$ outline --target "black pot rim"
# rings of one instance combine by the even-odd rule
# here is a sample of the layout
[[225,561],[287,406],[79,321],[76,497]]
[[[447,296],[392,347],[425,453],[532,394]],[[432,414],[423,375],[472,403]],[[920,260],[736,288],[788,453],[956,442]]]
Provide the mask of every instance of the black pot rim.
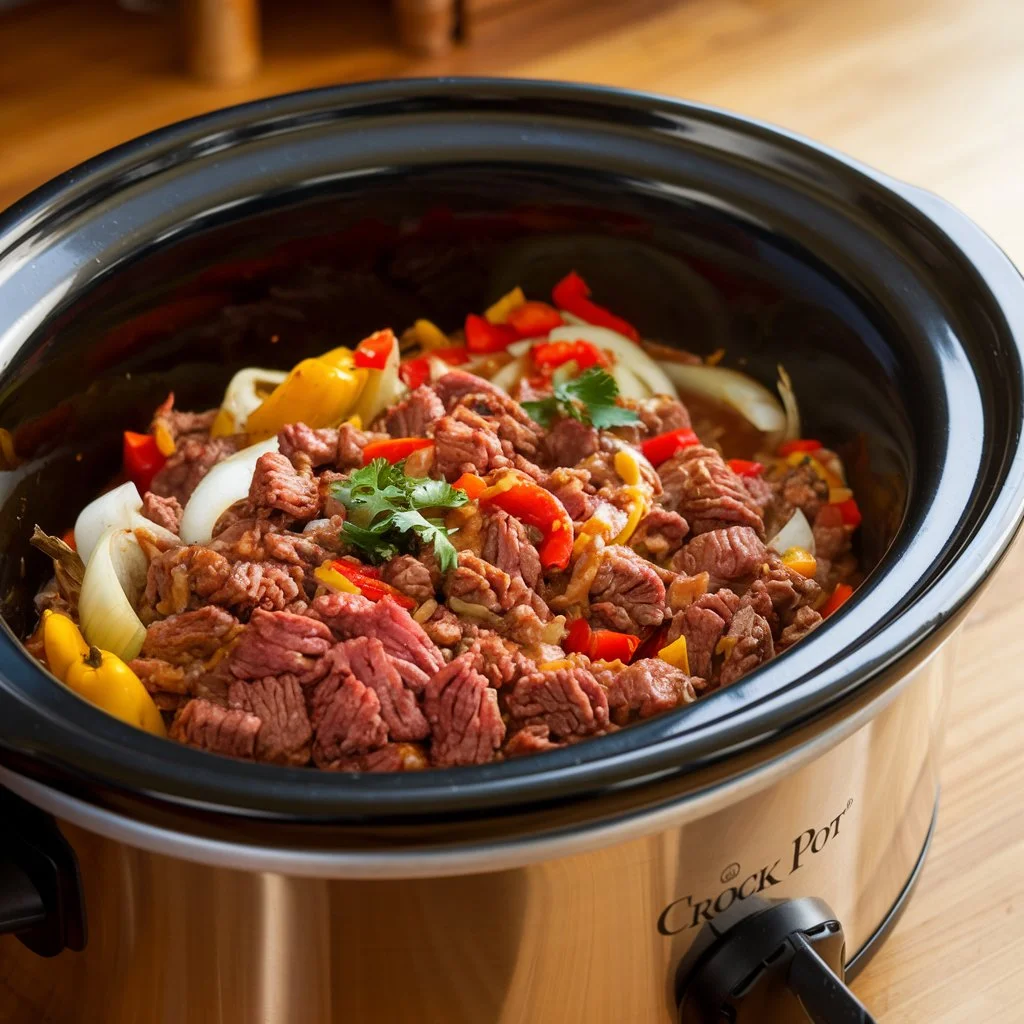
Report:
[[[1024,516],[1024,454],[1019,447],[1024,336],[1024,284],[1008,259],[979,228],[944,202],[797,135],[712,108],[637,92],[541,81],[443,78],[374,82],[295,93],[222,110],[161,129],[90,160],[30,194],[0,217],[0,291],[4,261],[30,240],[37,242],[72,209],[81,209],[124,182],[136,183],[180,161],[196,159],[228,146],[372,110],[381,115],[477,108],[483,114],[524,103],[563,105],[576,116],[640,125],[663,136],[685,136],[697,129],[726,133],[766,160],[769,151],[787,166],[821,167],[898,206],[902,215],[926,226],[937,243],[953,253],[986,301],[1011,362],[1002,368],[1016,397],[1009,415],[1014,428],[996,451],[986,451],[986,474],[964,498],[964,515],[957,520],[932,497],[921,534],[889,554],[849,604],[804,644],[728,689],[688,708],[567,749],[499,764],[398,775],[347,776],[235,762],[157,740],[109,718],[53,684],[41,700],[32,685],[48,679],[5,626],[0,636],[0,696],[7,722],[0,739],[0,758],[15,771],[100,802],[214,812],[236,819],[301,822],[400,822],[500,812],[638,787],[776,739],[855,696],[891,685],[904,669],[940,644],[1005,552]],[[911,586],[894,578],[894,561],[916,550],[920,572]],[[981,444],[978,439],[949,438],[951,448]]]

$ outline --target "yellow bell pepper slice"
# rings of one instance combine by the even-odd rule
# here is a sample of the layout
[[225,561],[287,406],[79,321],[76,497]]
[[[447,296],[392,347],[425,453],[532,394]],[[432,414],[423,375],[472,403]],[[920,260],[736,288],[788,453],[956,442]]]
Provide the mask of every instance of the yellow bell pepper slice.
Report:
[[500,324],[506,322],[509,314],[515,309],[525,304],[526,298],[521,288],[517,286],[485,310],[485,319],[492,324]]
[[331,560],[326,560],[314,572],[314,576],[318,582],[332,589],[347,593],[360,594],[360,589],[352,581],[332,567]]
[[417,319],[412,326],[416,337],[424,351],[450,347],[452,343],[446,334],[431,321],[424,319]]
[[784,565],[808,579],[814,576],[817,568],[815,556],[805,549],[797,547],[790,547],[782,554],[781,559]]
[[658,657],[669,664],[682,669],[688,676],[690,673],[686,635],[682,635],[658,652]]
[[723,656],[727,660],[732,652],[738,641],[738,637],[723,636],[717,643],[715,649],[715,654]]
[[85,641],[78,627],[70,617],[47,609],[43,614],[43,633],[44,647],[47,663],[52,673],[63,682],[66,678],[69,670],[73,664],[87,656],[89,652],[89,646]]
[[346,348],[337,348],[319,357],[302,360],[248,418],[246,429],[253,443],[272,437],[287,423],[301,421],[314,428],[333,426],[343,420],[356,403],[367,379],[367,370],[353,367],[352,351]]
[[215,438],[232,435],[236,432],[235,420],[233,416],[226,408],[219,409],[211,427],[210,438]]
[[614,456],[614,466],[617,473],[626,485],[634,486],[639,484],[641,480],[639,463],[634,452],[623,449],[619,449]]
[[630,495],[631,503],[626,524],[612,542],[615,546],[627,543],[648,511],[647,495],[643,488],[636,486],[623,488]]

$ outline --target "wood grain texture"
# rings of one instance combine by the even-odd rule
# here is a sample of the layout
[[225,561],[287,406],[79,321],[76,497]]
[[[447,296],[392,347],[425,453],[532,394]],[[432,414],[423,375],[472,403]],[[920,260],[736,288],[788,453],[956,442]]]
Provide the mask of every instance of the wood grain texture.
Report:
[[[0,18],[5,54],[0,63],[0,206],[91,154],[167,122],[258,96],[332,82],[407,74],[482,73],[572,79],[652,90],[725,106],[812,136],[946,197],[981,223],[1016,260],[1024,264],[1024,7],[1019,0],[740,0],[552,2],[547,18],[531,18],[496,39],[434,59],[415,60],[394,46],[386,6],[266,3],[265,59],[260,73],[243,85],[212,88],[176,77],[166,24],[121,13],[109,0],[74,3],[42,4]],[[1024,597],[1017,582],[1024,567],[1024,546],[1018,543],[963,630],[960,654],[962,681],[955,694],[938,832],[918,893],[894,934],[855,985],[861,997],[885,1024],[1021,1021],[1024,986],[1024,750],[1020,741],[1024,701]],[[355,20],[341,9],[361,7]]]

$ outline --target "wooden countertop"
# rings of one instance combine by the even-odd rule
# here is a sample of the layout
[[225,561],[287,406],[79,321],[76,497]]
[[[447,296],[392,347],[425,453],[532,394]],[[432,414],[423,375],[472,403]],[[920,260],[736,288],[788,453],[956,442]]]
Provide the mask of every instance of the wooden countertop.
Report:
[[[411,60],[390,44],[386,11],[369,11],[355,27],[335,13],[303,16],[294,4],[268,4],[266,60],[261,76],[244,86],[211,89],[177,75],[159,22],[118,11],[112,0],[34,6],[0,18],[4,55],[0,65],[0,208],[59,171],[111,145],[173,120],[249,98],[332,82],[403,74],[480,73],[571,79],[651,90],[725,106],[817,138],[884,170],[943,195],[977,220],[1024,266],[1024,7],[1019,0],[650,0],[594,0],[515,33],[436,60]],[[1020,741],[1024,704],[1024,600],[1017,580],[1024,567],[1024,546],[1018,544],[973,612],[962,635],[937,834],[917,893],[897,929],[854,986],[863,1000],[887,1024],[1021,1021],[1024,984],[1024,752]]]

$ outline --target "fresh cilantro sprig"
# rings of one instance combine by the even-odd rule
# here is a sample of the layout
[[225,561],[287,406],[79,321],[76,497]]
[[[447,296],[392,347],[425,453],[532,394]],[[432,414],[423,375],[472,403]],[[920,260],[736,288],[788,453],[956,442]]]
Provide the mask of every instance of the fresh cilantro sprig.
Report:
[[615,379],[601,368],[593,367],[574,379],[555,384],[552,396],[536,401],[526,401],[521,403],[530,417],[543,426],[548,426],[556,415],[567,416],[600,429],[631,424],[638,421],[638,413],[615,404],[619,391]]
[[331,487],[332,495],[346,506],[349,516],[342,528],[342,539],[361,551],[373,562],[384,561],[410,549],[413,538],[432,546],[440,568],[447,571],[457,566],[457,553],[449,538],[449,532],[442,519],[426,514],[432,511],[461,507],[468,499],[466,493],[441,480],[406,476],[404,460],[393,465],[379,457]]

